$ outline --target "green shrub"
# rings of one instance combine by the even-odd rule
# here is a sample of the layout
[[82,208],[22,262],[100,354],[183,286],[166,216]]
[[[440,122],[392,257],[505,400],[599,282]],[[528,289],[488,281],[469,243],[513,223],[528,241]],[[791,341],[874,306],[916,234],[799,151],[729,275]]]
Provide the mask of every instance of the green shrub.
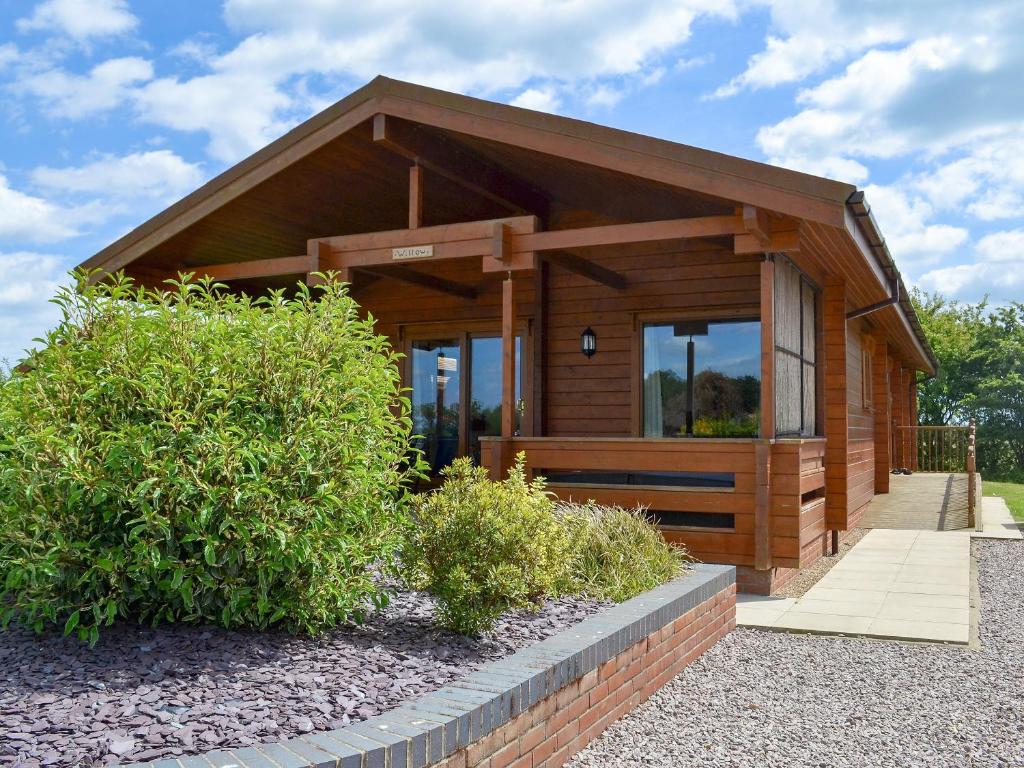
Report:
[[564,577],[568,542],[542,481],[526,482],[521,454],[505,481],[490,482],[486,468],[473,467],[468,457],[457,459],[443,473],[445,480],[440,488],[417,498],[408,541],[402,555],[409,584],[437,596],[439,612],[438,619],[442,626],[464,634],[476,634],[493,626],[495,619],[507,609],[535,605],[546,595],[553,594]]
[[368,605],[385,601],[370,568],[390,555],[400,542],[410,421],[393,352],[339,283],[329,282],[312,295],[305,285],[255,300],[218,290],[211,283],[176,284],[170,292],[145,292],[121,277],[93,286],[79,274],[77,290],[62,290],[55,300],[64,317],[29,361],[0,385],[0,611],[5,625],[12,620],[40,631],[52,621],[94,642],[101,627],[120,617],[149,621],[217,622],[229,627],[264,628],[272,625],[310,633],[348,619],[359,620]]
[[567,530],[572,546],[563,590],[597,599],[619,602],[651,589],[683,572],[690,560],[683,549],[669,544],[648,518],[642,508],[634,509],[601,506],[593,502],[582,504],[559,504],[557,512]]

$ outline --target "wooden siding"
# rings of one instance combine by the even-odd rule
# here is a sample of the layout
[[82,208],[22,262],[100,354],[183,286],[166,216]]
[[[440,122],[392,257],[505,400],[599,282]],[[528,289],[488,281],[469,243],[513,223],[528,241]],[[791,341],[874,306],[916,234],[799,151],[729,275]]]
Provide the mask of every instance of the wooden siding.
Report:
[[847,342],[846,346],[848,419],[847,474],[846,529],[856,527],[864,507],[874,497],[875,474],[873,393],[870,366],[865,371],[865,363],[870,360],[873,353],[864,320],[859,319],[847,323]]
[[[546,360],[546,436],[640,436],[641,327],[644,320],[667,320],[695,317],[710,319],[741,316],[753,319],[758,318],[759,258],[751,256],[738,256],[709,244],[701,249],[688,251],[647,249],[641,256],[626,248],[608,248],[587,258],[626,277],[627,287],[621,292],[552,264],[547,277]],[[580,333],[589,325],[597,335],[597,354],[588,359],[579,352]]]

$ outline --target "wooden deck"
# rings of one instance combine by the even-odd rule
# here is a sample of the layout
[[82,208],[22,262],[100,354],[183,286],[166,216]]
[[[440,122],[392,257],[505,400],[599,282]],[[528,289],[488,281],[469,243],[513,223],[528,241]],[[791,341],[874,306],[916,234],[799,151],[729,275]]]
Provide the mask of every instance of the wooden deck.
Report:
[[930,530],[944,531],[962,529],[968,527],[968,509],[967,500],[968,478],[965,473],[918,473],[909,476],[891,475],[889,493],[876,495],[866,508],[860,526],[867,528]]

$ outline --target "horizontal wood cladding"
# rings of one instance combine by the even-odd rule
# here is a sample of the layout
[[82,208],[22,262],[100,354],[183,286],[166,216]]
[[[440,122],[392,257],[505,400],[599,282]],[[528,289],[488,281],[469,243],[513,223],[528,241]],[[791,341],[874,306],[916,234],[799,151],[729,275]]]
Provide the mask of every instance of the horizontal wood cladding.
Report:
[[[550,396],[545,404],[548,436],[596,435],[629,437],[638,434],[640,370],[641,358],[639,326],[645,313],[665,313],[667,319],[676,311],[679,317],[704,314],[709,317],[738,316],[758,317],[759,261],[755,256],[740,256],[710,243],[698,250],[691,242],[687,248],[647,248],[639,253],[629,247],[601,249],[586,253],[587,258],[625,277],[626,288],[618,291],[552,264],[549,271],[546,327],[547,353],[545,379]],[[579,353],[579,335],[589,325],[597,335],[597,354],[588,360]]]
[[[747,439],[671,439],[518,437],[513,440],[505,453],[508,457],[524,450],[528,472],[563,470],[663,471],[732,473],[735,479],[735,489],[680,488],[676,489],[588,485],[551,484],[550,489],[562,500],[591,501],[628,507],[644,506],[653,510],[732,514],[735,522],[731,530],[665,527],[663,532],[667,540],[685,545],[695,556],[706,562],[753,565],[754,559],[754,491],[755,458],[754,441]],[[493,451],[484,450],[485,461],[492,461]]]

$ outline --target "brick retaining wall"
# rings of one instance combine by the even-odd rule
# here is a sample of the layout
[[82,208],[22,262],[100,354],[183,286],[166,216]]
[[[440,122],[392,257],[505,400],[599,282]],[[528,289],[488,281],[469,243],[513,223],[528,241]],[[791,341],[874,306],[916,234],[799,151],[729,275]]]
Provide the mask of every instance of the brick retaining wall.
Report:
[[134,768],[423,768],[434,765],[440,768],[557,768],[604,730],[611,723],[640,704],[735,626],[735,570],[732,566],[698,565],[690,574],[587,619],[577,625],[503,659],[488,664],[463,679],[385,713],[338,730],[311,734],[275,744],[212,752],[204,755],[142,764]]

